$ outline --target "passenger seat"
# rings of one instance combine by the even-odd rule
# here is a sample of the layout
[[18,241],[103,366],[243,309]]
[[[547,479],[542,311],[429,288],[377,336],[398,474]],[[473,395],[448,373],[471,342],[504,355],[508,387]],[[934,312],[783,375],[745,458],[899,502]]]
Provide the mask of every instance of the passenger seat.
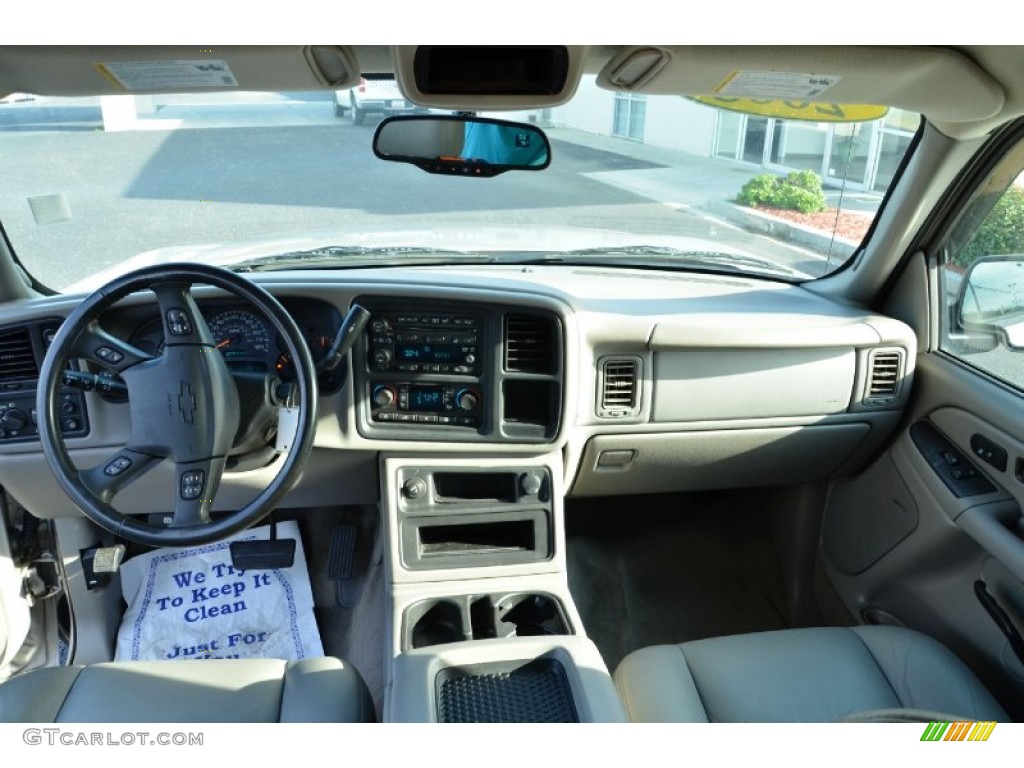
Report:
[[922,633],[890,626],[861,626],[850,628],[810,628],[738,635],[643,648],[625,657],[613,675],[630,720],[637,722],[784,722],[972,720],[977,721],[1008,721],[1006,712],[966,666],[944,646]]

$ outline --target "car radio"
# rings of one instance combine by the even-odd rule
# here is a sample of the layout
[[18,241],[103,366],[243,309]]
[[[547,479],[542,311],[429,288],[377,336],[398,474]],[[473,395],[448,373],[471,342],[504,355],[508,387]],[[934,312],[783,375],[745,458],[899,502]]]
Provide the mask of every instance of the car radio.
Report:
[[479,376],[481,369],[478,348],[481,320],[475,315],[460,313],[398,311],[381,313],[375,311],[369,325],[368,368],[373,372],[434,373]]
[[371,306],[372,316],[366,332],[366,380],[370,420],[380,425],[397,424],[423,426],[480,428],[483,424],[485,397],[481,379],[485,366],[482,353],[484,327],[483,312],[463,307],[456,310],[413,310],[393,303],[383,308]]

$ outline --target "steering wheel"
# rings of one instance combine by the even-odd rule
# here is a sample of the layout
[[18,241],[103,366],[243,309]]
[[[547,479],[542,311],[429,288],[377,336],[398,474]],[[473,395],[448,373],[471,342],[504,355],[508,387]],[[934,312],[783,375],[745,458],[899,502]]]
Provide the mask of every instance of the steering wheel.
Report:
[[[266,516],[297,479],[312,448],[316,419],[317,383],[314,360],[298,326],[275,298],[248,280],[230,271],[208,265],[176,264],[149,267],[118,277],[85,299],[66,319],[53,339],[43,363],[37,397],[38,429],[43,451],[59,485],[86,516],[110,532],[130,541],[161,547],[189,546],[218,540],[249,527]],[[239,423],[239,400],[234,381],[191,294],[194,283],[218,287],[247,301],[275,327],[292,359],[296,373],[298,422],[293,441],[275,478],[246,506],[214,521],[209,514]],[[128,443],[94,468],[78,470],[72,462],[61,431],[58,408],[63,375],[71,358],[84,358],[121,377],[127,389],[131,425]],[[162,353],[153,357],[103,330],[98,320],[117,301],[145,289],[156,295],[166,342]],[[110,502],[121,489],[167,458],[175,463],[175,486],[165,503],[154,503],[153,513],[174,511],[166,527],[134,519],[116,510]]]

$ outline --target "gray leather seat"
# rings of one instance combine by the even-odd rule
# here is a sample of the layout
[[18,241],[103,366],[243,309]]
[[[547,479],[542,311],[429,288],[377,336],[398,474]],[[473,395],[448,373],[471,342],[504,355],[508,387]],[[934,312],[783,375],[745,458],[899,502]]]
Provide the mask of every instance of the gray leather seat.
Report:
[[920,711],[926,721],[932,713],[955,715],[957,719],[1008,721],[1007,714],[967,667],[943,645],[922,634],[897,627],[871,626],[848,628],[813,628],[739,635],[641,649],[624,658],[613,676],[631,720],[641,722],[827,722],[841,720],[898,720],[902,711],[911,719],[919,719],[910,711]]
[[15,677],[0,685],[0,722],[107,722],[111,723],[178,722],[365,722],[374,720],[373,704],[364,682],[355,669],[335,658],[326,657],[290,662],[272,659],[128,662],[38,669]]

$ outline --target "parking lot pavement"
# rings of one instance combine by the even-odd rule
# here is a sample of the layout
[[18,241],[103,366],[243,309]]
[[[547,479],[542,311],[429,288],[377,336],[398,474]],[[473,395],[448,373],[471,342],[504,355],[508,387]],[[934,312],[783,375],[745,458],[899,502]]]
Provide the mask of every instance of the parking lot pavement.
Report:
[[[155,247],[223,242],[304,233],[354,230],[420,230],[442,225],[536,227],[578,226],[659,235],[685,235],[752,252],[808,274],[823,274],[828,264],[811,250],[745,231],[702,205],[710,197],[734,194],[754,170],[706,158],[681,157],[682,153],[559,129],[551,130],[555,158],[540,184],[534,174],[509,174],[487,181],[430,176],[406,165],[379,162],[370,150],[376,119],[358,127],[334,115],[331,92],[263,98],[229,93],[216,105],[199,105],[194,97],[162,98],[139,108],[136,130],[105,132],[99,99],[79,103],[56,99],[4,107],[0,119],[0,139],[7,150],[4,176],[0,178],[0,217],[25,263],[51,286],[68,285],[87,261],[93,272]],[[54,225],[34,223],[25,197],[42,193],[63,195],[72,218]]]

